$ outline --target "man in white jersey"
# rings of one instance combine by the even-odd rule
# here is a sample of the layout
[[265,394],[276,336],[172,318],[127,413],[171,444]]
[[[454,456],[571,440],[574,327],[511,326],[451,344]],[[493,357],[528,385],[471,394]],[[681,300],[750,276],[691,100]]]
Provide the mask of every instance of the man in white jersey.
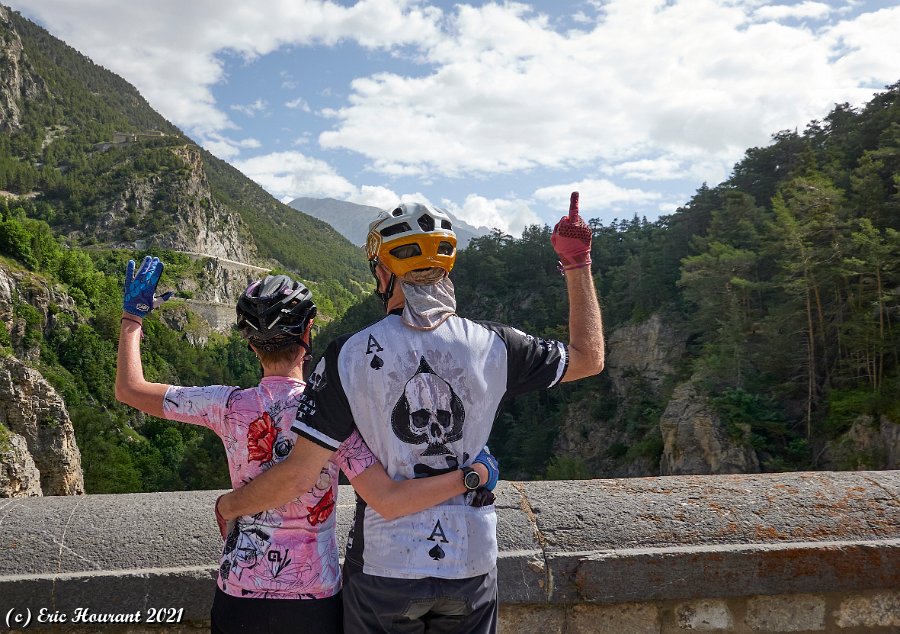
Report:
[[[573,192],[569,215],[558,222],[551,238],[565,276],[570,305],[570,344],[536,338],[501,324],[473,321],[456,316],[454,288],[448,276],[456,257],[456,239],[449,216],[422,204],[404,204],[383,213],[371,224],[366,250],[388,316],[356,333],[333,340],[312,374],[293,428],[299,439],[288,459],[241,490],[222,497],[218,508],[226,518],[271,507],[291,493],[283,488],[304,487],[314,475],[308,466],[327,459],[356,428],[392,478],[428,477],[469,465],[487,439],[501,403],[519,394],[592,375],[602,371],[604,352],[601,315],[590,271],[591,231],[578,214],[578,194]],[[493,506],[476,493],[479,477],[465,473],[470,492],[406,517],[386,520],[360,500],[345,561],[344,629],[350,632],[495,632],[497,617],[496,558],[496,517]]]

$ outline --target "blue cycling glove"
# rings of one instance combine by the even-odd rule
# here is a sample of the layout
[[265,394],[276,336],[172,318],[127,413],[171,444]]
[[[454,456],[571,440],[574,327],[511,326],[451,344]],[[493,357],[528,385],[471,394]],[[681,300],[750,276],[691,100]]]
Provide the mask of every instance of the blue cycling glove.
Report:
[[491,454],[486,445],[481,452],[474,459],[473,463],[480,463],[484,465],[488,472],[488,481],[482,485],[488,490],[493,490],[499,479],[499,465],[496,457]]
[[159,298],[155,298],[154,294],[160,277],[163,271],[164,265],[158,258],[146,256],[143,261],[141,266],[135,276],[135,262],[130,259],[127,265],[124,289],[124,295],[123,308],[124,312],[143,318],[155,307],[159,306],[162,302],[167,300],[174,294],[170,291]]

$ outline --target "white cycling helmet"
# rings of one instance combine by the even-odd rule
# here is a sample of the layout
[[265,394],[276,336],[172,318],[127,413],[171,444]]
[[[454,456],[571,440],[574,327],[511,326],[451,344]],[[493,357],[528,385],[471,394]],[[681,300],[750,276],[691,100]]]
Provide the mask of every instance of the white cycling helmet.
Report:
[[375,220],[370,223],[366,246],[367,256],[370,262],[381,263],[396,276],[402,276],[414,270],[436,267],[450,272],[455,264],[457,242],[450,217],[444,212],[420,203],[403,203],[395,207],[381,212]]

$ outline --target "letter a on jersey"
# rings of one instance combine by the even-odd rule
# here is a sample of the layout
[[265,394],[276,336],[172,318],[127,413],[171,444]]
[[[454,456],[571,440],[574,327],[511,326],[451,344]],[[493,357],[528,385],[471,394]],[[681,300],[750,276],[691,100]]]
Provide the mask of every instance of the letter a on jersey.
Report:
[[379,343],[372,334],[369,334],[367,345],[366,354],[372,354],[372,352],[379,352],[383,351],[383,347]]
[[431,541],[438,541],[434,536],[438,536],[440,541],[444,543],[449,543],[447,538],[441,525],[440,520],[438,520],[435,525],[430,536],[427,539]]

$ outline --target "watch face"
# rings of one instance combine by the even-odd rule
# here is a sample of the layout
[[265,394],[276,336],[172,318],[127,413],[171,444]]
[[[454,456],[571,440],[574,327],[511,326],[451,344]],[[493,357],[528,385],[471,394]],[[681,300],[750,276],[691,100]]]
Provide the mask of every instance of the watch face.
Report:
[[467,470],[464,479],[464,483],[467,489],[473,490],[478,488],[481,483],[481,479],[477,472],[473,470]]

